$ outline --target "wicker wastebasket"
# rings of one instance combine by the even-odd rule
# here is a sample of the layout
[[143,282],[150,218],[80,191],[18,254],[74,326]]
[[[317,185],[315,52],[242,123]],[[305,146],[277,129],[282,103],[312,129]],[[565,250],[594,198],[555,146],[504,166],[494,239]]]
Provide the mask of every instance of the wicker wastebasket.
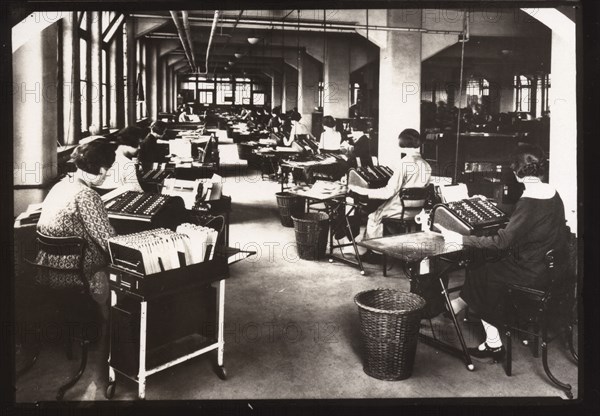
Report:
[[299,216],[292,216],[295,232],[298,254],[301,259],[310,260],[317,260],[325,257],[329,227],[329,216],[324,213],[316,212],[318,213],[306,213]]
[[365,373],[372,377],[383,380],[402,380],[411,377],[415,357],[422,309],[426,306],[426,301],[421,297],[415,294],[391,289],[375,289],[358,293],[354,299],[359,309],[361,339],[363,347],[363,369]]
[[287,192],[278,192],[276,195],[279,212],[280,216],[281,224],[286,227],[293,227],[294,223],[291,216],[301,216],[304,212],[305,206],[305,202],[304,198],[298,196]]

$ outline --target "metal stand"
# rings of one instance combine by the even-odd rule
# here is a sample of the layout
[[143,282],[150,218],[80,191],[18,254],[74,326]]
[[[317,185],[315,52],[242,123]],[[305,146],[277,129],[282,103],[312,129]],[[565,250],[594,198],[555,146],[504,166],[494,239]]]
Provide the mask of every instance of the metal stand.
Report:
[[[451,303],[448,293],[450,293],[444,282],[443,278],[455,265],[451,263],[437,274],[436,278],[440,285],[441,292],[444,297],[444,300],[451,317],[455,331],[458,337],[461,346],[461,350],[439,340],[435,337],[430,337],[421,333],[419,335],[419,339],[425,343],[463,360],[468,370],[472,372],[475,368],[468,352],[466,344]],[[412,271],[413,267],[408,267],[409,275],[411,282],[419,277],[414,278]]]
[[[358,251],[358,247],[348,218],[356,209],[356,205],[352,204],[347,204],[344,198],[324,202],[327,209],[330,219],[329,252],[329,262],[331,263],[336,260],[359,268],[361,275],[365,275],[365,270]],[[350,243],[340,244],[333,244],[334,234],[333,226],[337,217],[339,209],[343,207],[345,226],[351,241]],[[348,259],[340,255],[340,256],[334,254],[335,249],[342,250],[342,248],[352,246],[356,260],[354,261]],[[345,208],[347,205],[351,205],[350,209],[347,213]]]

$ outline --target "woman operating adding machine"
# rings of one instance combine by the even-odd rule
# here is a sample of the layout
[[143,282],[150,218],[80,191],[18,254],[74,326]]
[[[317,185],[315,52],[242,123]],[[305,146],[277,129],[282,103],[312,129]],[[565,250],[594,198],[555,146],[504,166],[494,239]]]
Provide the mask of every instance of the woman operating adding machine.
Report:
[[493,236],[465,236],[436,225],[440,230],[446,243],[455,243],[490,250],[497,250],[502,253],[510,248],[510,254],[503,256],[499,261],[487,262],[472,268],[468,274],[460,295],[451,302],[455,314],[468,306],[480,317],[486,334],[486,340],[478,347],[469,349],[470,355],[480,358],[492,358],[498,361],[506,354],[496,325],[503,324],[503,284],[517,284],[543,290],[548,284],[544,258],[547,251],[554,249],[560,252],[566,249],[568,238],[568,228],[565,223],[564,206],[560,196],[552,186],[542,181],[546,174],[546,165],[541,149],[532,145],[520,145],[514,155],[512,167],[518,181],[524,184],[525,188],[506,227]]

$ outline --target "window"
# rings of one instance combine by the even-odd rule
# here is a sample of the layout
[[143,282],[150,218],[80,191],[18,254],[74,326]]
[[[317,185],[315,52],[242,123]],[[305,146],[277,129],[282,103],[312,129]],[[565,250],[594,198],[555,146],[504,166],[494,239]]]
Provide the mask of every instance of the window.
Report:
[[351,105],[355,105],[357,103],[360,92],[360,84],[358,83],[353,83],[351,87]]
[[228,104],[232,104],[233,98],[233,93],[231,84],[223,82],[218,82],[216,91],[217,97],[216,104],[219,105]]
[[265,103],[265,93],[263,92],[253,92],[253,98],[252,96],[253,105],[264,105]]
[[530,112],[531,96],[532,87],[530,78],[526,76],[522,75],[517,75],[514,77],[515,99],[515,111],[520,112]]
[[213,104],[213,100],[214,92],[213,90],[199,90],[198,93],[198,99],[199,103],[204,104]]
[[251,84],[247,83],[236,83],[235,98],[235,105],[248,105],[252,103],[250,103],[251,91]]
[[319,108],[323,108],[324,104],[324,82],[322,81],[321,80],[318,84],[318,104]]
[[89,80],[90,76],[89,71],[89,50],[88,46],[89,42],[89,33],[82,28],[88,28],[88,23],[87,21],[89,17],[86,12],[82,13],[79,34],[79,50],[80,54],[79,59],[79,74],[80,108],[81,129],[80,132],[84,134],[88,131],[91,110],[90,89],[90,84]]
[[102,123],[102,128],[109,128],[109,120],[110,102],[109,89],[108,87],[110,83],[109,78],[108,55],[108,50],[104,48],[102,50],[102,59],[101,63],[102,67],[101,74],[101,83]]

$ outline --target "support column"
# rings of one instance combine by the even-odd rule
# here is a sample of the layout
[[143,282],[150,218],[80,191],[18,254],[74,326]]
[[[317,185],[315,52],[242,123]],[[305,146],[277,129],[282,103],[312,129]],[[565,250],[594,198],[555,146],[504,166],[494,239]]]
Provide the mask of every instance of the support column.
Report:
[[157,49],[154,42],[151,41],[146,44],[146,93],[147,113],[150,118],[154,120],[158,119],[158,68]]
[[286,64],[284,64],[284,68],[282,80],[282,112],[286,112],[291,110],[297,106],[298,80],[298,71]]
[[318,106],[318,84],[321,72],[321,68],[319,62],[310,56],[303,50],[300,55],[298,74],[298,110],[302,117],[302,123],[306,125],[309,131],[312,131],[312,114],[316,106]]
[[332,116],[336,118],[347,118],[349,114],[350,99],[349,94],[350,66],[350,45],[347,39],[342,38],[333,34],[327,34],[323,79],[324,83],[324,99],[323,114]]
[[165,57],[165,64],[164,69],[165,67],[164,83],[165,87],[164,94],[164,101],[165,105],[164,110],[169,113],[172,113],[172,94],[171,90],[172,86],[171,81],[172,81],[171,74],[171,68],[167,63]]
[[282,106],[282,91],[283,77],[282,73],[276,70],[272,70],[271,87],[271,107]]
[[101,57],[102,50],[101,45],[102,40],[100,12],[91,12],[91,20],[90,18],[91,54],[90,66],[91,74],[91,88],[90,92],[91,108],[91,119],[88,125],[95,125],[98,129],[102,129],[102,93],[101,66],[102,62]]
[[565,205],[565,215],[572,232],[577,232],[577,202],[578,198],[577,181],[577,99],[576,76],[576,37],[575,24],[562,15],[564,23],[560,27],[560,31],[553,28],[552,35],[551,58],[551,87],[549,91],[550,123],[550,136],[549,151],[551,159],[549,165],[549,183],[555,186]]
[[57,176],[57,150],[58,120],[57,79],[58,71],[57,52],[58,23],[54,23],[32,36],[12,54],[13,92],[13,159],[14,163],[13,176],[15,186],[37,186],[49,184]]
[[127,125],[134,125],[136,121],[136,90],[137,68],[137,57],[135,33],[135,20],[131,17],[127,17],[126,23],[127,41],[126,50],[127,48]]
[[167,74],[167,70],[168,68],[166,58],[163,58],[160,62],[160,94],[159,101],[161,104],[161,109],[163,112],[167,112],[167,85],[168,81]]
[[[379,124],[379,133],[378,156],[381,164],[394,166],[400,159],[397,137],[402,130],[409,128],[420,130],[421,70],[421,34],[417,33],[388,31],[385,47],[380,50]],[[388,10],[388,26],[421,27],[421,10]]]
[[77,18],[77,12],[71,12],[68,17],[62,18],[62,60],[63,76],[62,80],[63,88],[63,106],[62,110],[63,142],[66,145],[76,144],[81,122],[80,116],[81,102],[78,86],[80,77],[79,74],[79,44],[78,38],[75,33]]
[[174,113],[177,108],[178,108],[177,97],[178,90],[177,83],[177,76],[176,71],[172,67],[171,74],[171,80],[170,78],[171,86],[171,103],[173,111]]
[[114,42],[114,54],[111,48],[111,83],[110,87],[111,91],[111,127],[116,128],[120,128],[124,127],[126,123],[125,104],[124,63],[123,36],[120,35],[121,31],[119,30],[116,35],[116,38]]

